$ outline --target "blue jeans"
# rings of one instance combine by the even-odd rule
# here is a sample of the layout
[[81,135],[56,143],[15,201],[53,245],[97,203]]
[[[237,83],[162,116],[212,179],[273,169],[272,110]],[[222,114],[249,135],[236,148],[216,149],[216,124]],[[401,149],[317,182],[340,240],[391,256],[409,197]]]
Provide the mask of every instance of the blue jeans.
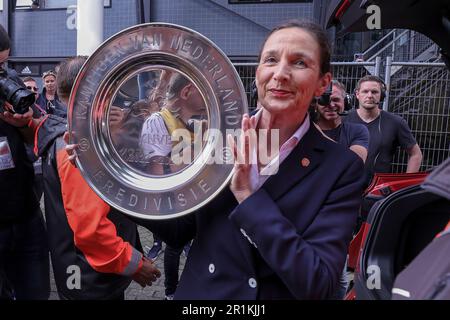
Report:
[[20,222],[3,225],[0,226],[0,269],[12,287],[15,299],[20,300],[48,300],[50,291],[49,268],[49,255],[46,232],[43,217],[39,207],[35,214],[31,217]]

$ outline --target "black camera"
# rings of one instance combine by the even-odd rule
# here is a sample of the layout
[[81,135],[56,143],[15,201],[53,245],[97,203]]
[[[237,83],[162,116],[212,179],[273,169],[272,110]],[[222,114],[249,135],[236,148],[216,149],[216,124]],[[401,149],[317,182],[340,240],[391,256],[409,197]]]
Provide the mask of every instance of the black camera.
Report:
[[29,109],[35,102],[35,93],[23,87],[10,78],[6,69],[0,68],[0,107],[3,107],[4,102],[7,101],[12,107],[11,112],[16,113],[22,114],[26,113]]

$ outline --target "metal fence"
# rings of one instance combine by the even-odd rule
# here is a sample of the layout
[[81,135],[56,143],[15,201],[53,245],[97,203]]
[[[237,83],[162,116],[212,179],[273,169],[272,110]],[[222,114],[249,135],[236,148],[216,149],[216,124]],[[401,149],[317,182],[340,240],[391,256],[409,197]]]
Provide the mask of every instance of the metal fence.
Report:
[[[424,63],[392,62],[389,56],[385,62],[378,58],[371,62],[338,62],[332,63],[333,77],[343,83],[349,93],[353,93],[357,82],[360,78],[368,74],[378,75],[384,79],[389,88],[383,109],[401,116],[407,121],[423,153],[423,158],[421,170],[427,170],[437,165],[450,156],[450,73],[443,63]],[[251,96],[251,84],[254,79],[257,63],[234,63],[241,78],[248,96],[249,105],[250,109],[255,108],[256,103]],[[405,172],[408,157],[405,151],[398,150],[393,160],[393,172]]]
[[252,110],[256,108],[256,100],[253,98],[252,93],[252,82],[254,81],[257,64],[258,63],[234,63],[234,65],[241,79],[244,86],[247,97],[249,109]]

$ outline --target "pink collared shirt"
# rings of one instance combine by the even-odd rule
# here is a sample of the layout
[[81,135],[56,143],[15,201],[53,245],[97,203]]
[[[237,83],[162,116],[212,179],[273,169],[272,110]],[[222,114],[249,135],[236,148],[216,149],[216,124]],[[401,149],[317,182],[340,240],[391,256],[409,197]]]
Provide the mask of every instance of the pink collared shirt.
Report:
[[[267,165],[262,168],[260,173],[258,169],[257,158],[256,150],[253,151],[252,158],[251,170],[250,172],[251,176],[250,178],[253,191],[258,190],[270,176],[276,174],[278,171],[279,166],[287,157],[293,150],[302,138],[310,128],[310,121],[309,114],[306,114],[305,120],[294,133],[279,149],[278,155],[273,158]],[[256,114],[257,122],[259,121],[263,110],[259,110]]]

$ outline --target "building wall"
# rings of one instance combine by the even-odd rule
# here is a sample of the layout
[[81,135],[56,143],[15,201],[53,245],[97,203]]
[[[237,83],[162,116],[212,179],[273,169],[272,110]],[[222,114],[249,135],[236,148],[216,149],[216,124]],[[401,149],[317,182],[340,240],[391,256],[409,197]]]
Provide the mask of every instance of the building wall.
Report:
[[151,15],[152,21],[161,21],[179,24],[189,27],[203,34],[215,42],[228,56],[257,56],[261,42],[269,30],[275,25],[284,20],[303,17],[313,20],[313,3],[261,4],[249,4],[229,5],[227,0],[163,0],[155,2]]
[[[302,17],[314,20],[314,3],[252,4],[229,5],[227,0],[152,0],[150,17],[152,21],[173,23],[183,25],[193,29],[203,34],[215,42],[228,56],[256,56],[262,39],[273,26],[282,21],[289,19]],[[76,54],[76,30],[67,28],[67,23],[71,23],[75,14],[73,10],[59,9],[50,10],[16,10],[10,14],[10,33],[12,40],[12,57],[31,58],[65,57]],[[111,0],[111,8],[105,8],[104,31],[104,39],[128,27],[134,25],[138,22],[136,0]],[[0,15],[0,22],[6,21],[5,10]]]
[[[12,40],[12,56],[17,57],[62,57],[71,56],[76,54],[76,41],[77,37],[76,30],[72,27],[76,13],[73,9],[54,9],[52,10],[17,10],[11,14],[11,25],[10,33]],[[117,32],[125,28],[133,25],[137,23],[136,7],[133,0],[112,0],[112,6],[104,8],[104,35],[105,39]]]
[[[321,4],[325,0],[315,0],[309,3],[284,3],[238,4],[230,5],[227,0],[144,0],[150,22],[165,22],[183,25],[203,34],[214,42],[234,61],[248,60],[255,61],[262,41],[269,30],[277,24],[288,19],[303,18],[319,22]],[[40,76],[43,72],[54,68],[59,61],[66,57],[76,55],[76,47],[77,35],[75,27],[76,23],[76,13],[73,7],[61,9],[17,9],[13,11],[8,8],[8,0],[0,0],[0,23],[7,28],[11,38],[11,49],[10,65],[22,76],[33,76],[37,81],[39,86],[43,87]],[[111,6],[104,8],[104,40],[122,30],[139,23],[138,5],[135,0],[110,0]],[[52,0],[52,5],[74,3],[78,0]]]

